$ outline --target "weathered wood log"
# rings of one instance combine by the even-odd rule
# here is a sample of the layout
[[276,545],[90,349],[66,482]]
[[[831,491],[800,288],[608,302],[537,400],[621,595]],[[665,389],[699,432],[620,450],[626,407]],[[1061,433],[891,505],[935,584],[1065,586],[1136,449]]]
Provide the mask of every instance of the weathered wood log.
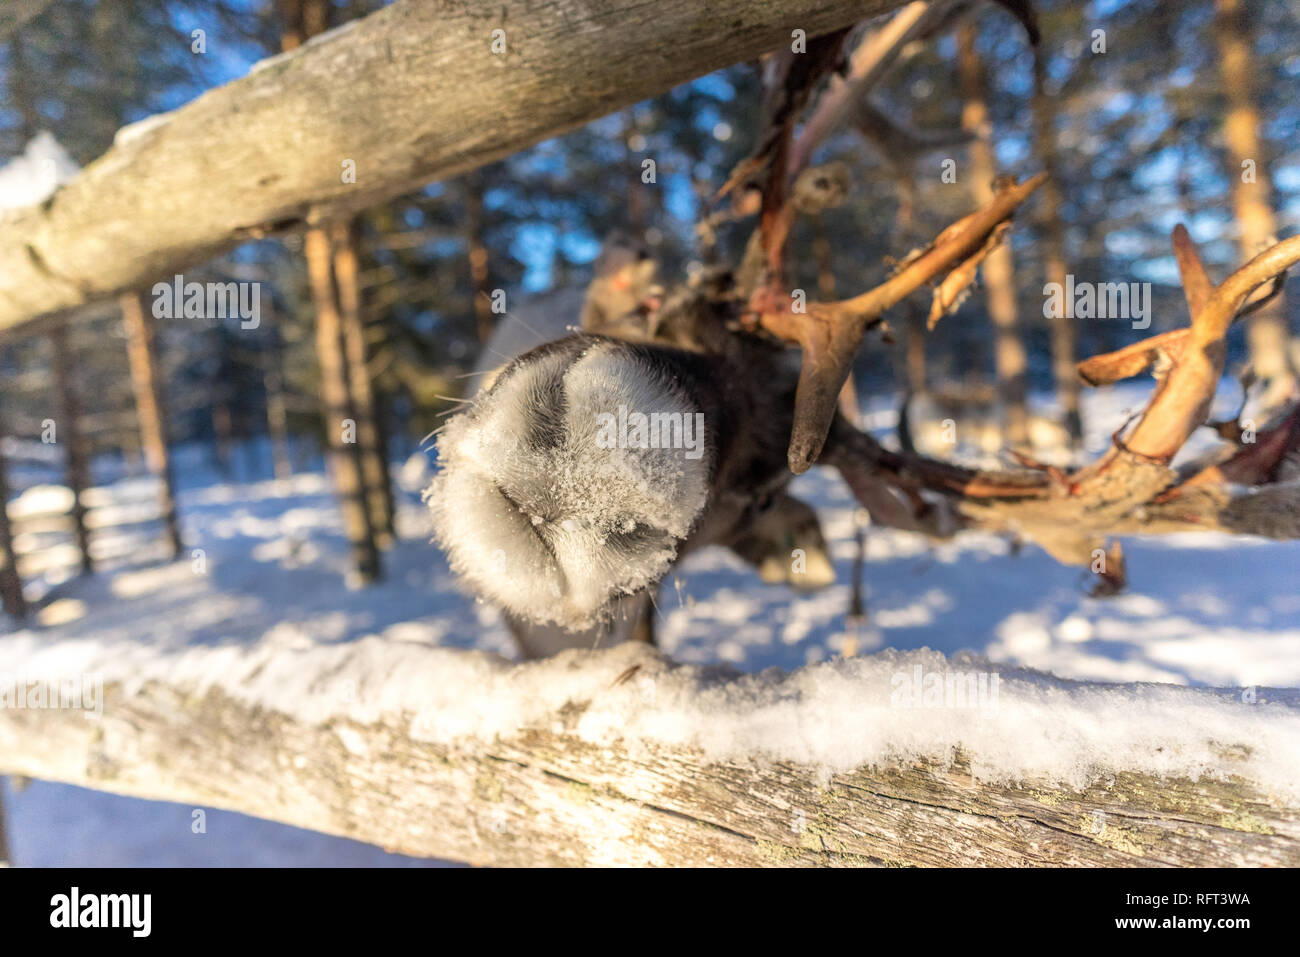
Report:
[[[401,853],[504,865],[1300,865],[1300,806],[1247,778],[1166,778],[1121,770],[1077,789],[1030,778],[1012,784],[973,779],[967,757],[887,763],[829,775],[805,764],[760,758],[720,760],[668,741],[627,740],[616,721],[607,735],[579,727],[612,694],[633,705],[645,675],[669,682],[677,670],[646,649],[625,647],[569,657],[567,663],[504,664],[479,654],[373,641],[369,643],[244,661],[234,648],[185,651],[169,677],[138,656],[153,653],[139,646],[104,649],[121,670],[147,676],[106,680],[99,719],[75,710],[0,709],[0,770],[128,795],[227,809],[376,844]],[[491,721],[537,688],[529,669],[546,669],[546,685],[570,685],[524,727],[468,733],[477,709]],[[367,701],[381,658],[405,681],[403,694],[435,703],[428,714],[380,717]],[[758,676],[729,676],[698,687],[725,700],[751,693]],[[447,667],[458,668],[458,680],[423,692],[419,685]],[[1222,740],[1225,753],[1246,755],[1253,742]],[[73,666],[77,652],[39,651]],[[11,637],[0,671],[16,665]],[[661,696],[677,696],[683,686],[663,684]],[[1129,685],[1120,692],[1141,698],[1142,687]]]
[[902,5],[903,0],[672,0],[647,5],[634,0],[533,2],[516,0],[485,6],[402,0],[260,64],[248,76],[207,93],[183,107],[124,129],[111,149],[40,206],[10,213],[0,227],[0,330],[39,315],[151,283],[253,237],[328,220],[497,159],[706,73],[790,43],[793,29],[815,36]]

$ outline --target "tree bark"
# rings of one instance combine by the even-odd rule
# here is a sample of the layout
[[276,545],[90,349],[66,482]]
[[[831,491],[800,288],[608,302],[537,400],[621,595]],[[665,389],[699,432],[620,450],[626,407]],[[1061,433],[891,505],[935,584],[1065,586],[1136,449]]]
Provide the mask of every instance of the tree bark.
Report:
[[[1019,326],[1013,265],[1009,245],[1004,241],[986,257],[983,266],[988,311],[993,323],[995,372],[1002,409],[1004,442],[1012,446],[1024,446],[1028,440],[1027,385],[1026,381],[1027,357]],[[975,201],[982,206],[990,202],[995,194],[993,185],[997,175],[991,140],[992,131],[986,104],[986,77],[975,47],[976,27],[968,22],[959,31],[959,65],[965,103],[962,112],[962,126],[974,136],[970,149],[970,183]]]
[[158,368],[156,335],[152,315],[142,294],[134,293],[122,296],[120,301],[127,338],[128,354],[142,446],[147,466],[159,483],[159,505],[173,559],[178,558],[183,550],[177,511],[173,471],[166,431],[166,414],[163,388]]
[[370,357],[365,331],[352,222],[339,222],[332,225],[333,262],[350,395],[357,422],[357,433],[371,526],[379,547],[390,546],[395,536],[391,479],[378,423],[379,405],[370,373]]
[[465,235],[473,296],[477,337],[481,344],[486,344],[492,334],[495,324],[491,306],[491,293],[489,256],[483,234],[483,178],[477,171],[465,177]]
[[[1224,121],[1224,136],[1232,166],[1229,171],[1235,215],[1240,229],[1240,247],[1243,259],[1249,259],[1272,241],[1277,228],[1270,199],[1271,187],[1263,146],[1258,133],[1260,122],[1253,85],[1253,60],[1250,28],[1243,0],[1216,0],[1215,32],[1218,40],[1220,69],[1229,108]],[[1247,336],[1250,357],[1255,373],[1267,387],[1261,402],[1266,408],[1275,406],[1289,397],[1297,385],[1296,369],[1292,366],[1284,294],[1280,294],[1248,319]]]
[[[331,224],[309,228],[304,235],[304,253],[315,314],[315,344],[320,371],[324,429],[330,471],[336,486],[345,536],[349,542],[352,575],[360,586],[368,584],[383,576],[378,543],[382,529],[371,503],[371,487],[367,479],[366,444],[362,429],[369,423],[358,404],[358,370],[353,368],[346,327],[349,321],[338,276],[337,226]],[[296,49],[309,38],[320,34],[328,27],[329,7],[321,0],[280,0],[283,20],[282,47],[287,53]],[[358,305],[355,260],[351,262],[351,305]],[[360,375],[365,373],[363,360]]]
[[273,473],[276,479],[284,480],[292,476],[293,470],[287,423],[287,413],[282,366],[283,360],[283,350],[279,335],[273,335],[273,341],[263,353],[263,377],[266,400],[267,428],[273,463]]
[[64,322],[56,326],[49,335],[53,354],[54,385],[59,413],[59,440],[65,447],[66,482],[74,497],[72,511],[74,534],[80,556],[80,567],[83,574],[94,571],[86,519],[86,508],[83,497],[86,488],[90,485],[89,460],[86,438],[81,427],[81,405],[75,384],[76,374],[76,361],[69,339],[68,323]]
[[214,438],[214,456],[217,469],[224,478],[230,479],[232,475],[233,460],[234,430],[230,406],[224,395],[224,382],[217,384],[217,393],[213,398],[211,405],[211,416]]
[[[112,149],[59,191],[56,201],[7,215],[0,237],[0,330],[54,310],[86,303],[173,274],[257,236],[325,222],[485,164],[704,74],[791,42],[795,27],[814,37],[901,5],[900,0],[665,0],[654,4],[622,0],[593,5],[582,0],[509,0],[492,8],[399,0],[368,16],[257,66],[249,75],[205,94],[183,107],[127,128]],[[506,53],[492,53],[492,30],[505,30]],[[347,161],[355,162],[356,182],[344,182],[340,172]]]
[[[1064,246],[1064,224],[1060,221],[1064,204],[1060,184],[1055,131],[1055,107],[1045,88],[1045,52],[1036,50],[1034,66],[1035,87],[1033,104],[1036,150],[1048,177],[1039,194],[1045,281],[1064,287],[1067,274]],[[1077,338],[1076,321],[1070,310],[1063,310],[1051,320],[1051,353],[1058,400],[1062,407],[1065,425],[1072,447],[1077,450],[1082,440],[1082,424],[1080,408],[1081,383],[1075,368],[1077,360]]]
[[359,584],[367,584],[381,577],[381,565],[366,492],[361,449],[357,434],[358,420],[350,392],[340,313],[334,284],[332,251],[329,234],[322,228],[312,228],[304,236],[304,250],[315,313],[315,344],[320,371],[324,430],[330,468],[338,494],[345,535],[350,547],[352,571]]

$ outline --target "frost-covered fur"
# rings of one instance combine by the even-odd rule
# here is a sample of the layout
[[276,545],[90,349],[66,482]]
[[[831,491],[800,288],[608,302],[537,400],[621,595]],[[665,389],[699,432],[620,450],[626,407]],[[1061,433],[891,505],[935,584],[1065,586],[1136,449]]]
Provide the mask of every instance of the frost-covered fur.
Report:
[[633,594],[662,578],[707,502],[715,449],[705,424],[705,455],[693,459],[681,448],[603,448],[597,440],[601,413],[617,414],[620,405],[639,412],[695,414],[697,405],[647,353],[621,341],[595,336],[575,336],[537,349],[509,365],[469,409],[450,420],[437,443],[441,471],[425,495],[433,514],[436,537],[457,573],[479,593],[524,619],[578,629],[599,622],[619,596]]

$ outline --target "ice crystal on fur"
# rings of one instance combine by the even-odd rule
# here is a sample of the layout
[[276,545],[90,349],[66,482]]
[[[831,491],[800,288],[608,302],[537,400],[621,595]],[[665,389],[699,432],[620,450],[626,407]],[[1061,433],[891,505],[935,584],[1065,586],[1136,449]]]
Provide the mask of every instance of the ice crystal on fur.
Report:
[[622,407],[648,413],[694,415],[697,411],[679,387],[642,352],[600,337],[576,337],[543,349],[506,368],[489,390],[447,424],[437,443],[440,471],[425,495],[434,517],[436,539],[448,555],[452,567],[476,592],[525,619],[583,629],[598,621],[618,596],[635,593],[661,579],[706,503],[711,462],[707,432],[703,457],[683,448],[612,448],[598,438],[602,419]]

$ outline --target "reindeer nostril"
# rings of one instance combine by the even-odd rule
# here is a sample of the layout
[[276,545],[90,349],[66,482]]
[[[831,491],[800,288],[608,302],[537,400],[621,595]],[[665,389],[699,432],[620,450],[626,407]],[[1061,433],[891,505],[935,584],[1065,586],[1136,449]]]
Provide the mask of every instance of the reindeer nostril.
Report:
[[[631,595],[660,580],[706,502],[711,458],[683,459],[675,445],[645,449],[622,441],[610,446],[602,437],[605,417],[617,419],[615,409],[684,421],[698,413],[672,380],[680,370],[670,364],[656,364],[638,349],[609,340],[576,337],[570,346],[528,353],[469,410],[452,419],[439,437],[440,471],[428,498],[437,535],[458,575],[512,613],[534,623],[553,622],[570,629],[591,627],[620,596]],[[681,441],[693,449],[683,425]],[[702,451],[705,433],[697,429]]]

